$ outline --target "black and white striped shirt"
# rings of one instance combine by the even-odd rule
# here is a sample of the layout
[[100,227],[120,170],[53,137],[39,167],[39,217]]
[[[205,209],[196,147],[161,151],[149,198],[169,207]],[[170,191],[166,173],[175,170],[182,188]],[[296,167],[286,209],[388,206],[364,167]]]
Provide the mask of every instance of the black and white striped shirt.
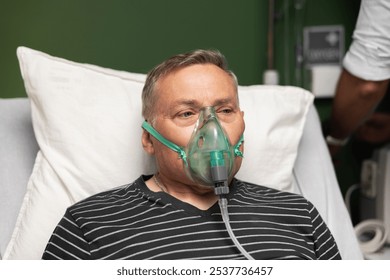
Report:
[[[244,259],[228,235],[217,203],[207,210],[201,210],[175,198],[166,193],[150,191],[144,181],[151,177],[143,176],[131,184],[92,196],[70,207],[56,228],[44,252],[43,259],[213,259]],[[287,193],[233,179],[228,197],[228,207],[231,226],[240,243],[256,259],[340,259],[338,248],[329,230],[314,206],[304,198],[296,194]]]

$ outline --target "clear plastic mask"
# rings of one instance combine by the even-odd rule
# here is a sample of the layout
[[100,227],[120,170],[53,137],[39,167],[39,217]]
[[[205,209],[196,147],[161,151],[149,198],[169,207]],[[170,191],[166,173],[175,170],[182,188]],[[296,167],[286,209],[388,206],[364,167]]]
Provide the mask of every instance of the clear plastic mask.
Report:
[[[183,162],[186,174],[193,182],[206,187],[214,187],[216,180],[224,179],[229,180],[233,175],[235,156],[243,156],[239,148],[243,142],[243,135],[236,145],[231,145],[226,134],[219,121],[215,111],[214,107],[204,107],[200,112],[199,117],[194,128],[192,135],[186,147],[181,147],[173,143],[165,138],[153,128],[150,124],[145,121],[142,126],[147,131],[163,144],[178,153]],[[215,178],[215,172],[211,171],[217,169],[217,177],[226,176],[226,178]]]

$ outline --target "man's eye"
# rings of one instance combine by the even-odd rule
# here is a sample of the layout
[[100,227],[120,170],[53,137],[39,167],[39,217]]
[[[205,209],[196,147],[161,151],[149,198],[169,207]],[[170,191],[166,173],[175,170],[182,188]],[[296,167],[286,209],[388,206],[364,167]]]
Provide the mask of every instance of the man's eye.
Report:
[[224,108],[220,110],[219,109],[218,113],[226,114],[230,114],[234,111],[232,109],[228,108]]
[[184,118],[188,118],[194,115],[194,113],[190,111],[186,111],[188,112],[184,112],[180,114],[180,117]]

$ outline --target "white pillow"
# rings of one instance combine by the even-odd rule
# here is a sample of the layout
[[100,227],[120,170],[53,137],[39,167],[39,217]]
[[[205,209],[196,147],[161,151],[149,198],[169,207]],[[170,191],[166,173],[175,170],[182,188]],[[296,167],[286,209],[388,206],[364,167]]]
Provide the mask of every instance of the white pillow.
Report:
[[[21,71],[28,96],[31,100],[33,125],[38,144],[40,148],[13,234],[3,259],[39,259],[54,228],[64,213],[66,207],[90,195],[131,182],[141,174],[149,174],[155,172],[154,160],[145,154],[141,145],[141,93],[145,75],[113,70],[87,64],[76,63],[20,46],[17,51]],[[239,90],[241,106],[245,113],[246,128],[245,137],[245,158],[238,177],[252,182],[290,191],[292,180],[292,170],[307,111],[313,99],[310,93],[301,89],[289,87],[241,86]]]
[[292,184],[293,180],[292,171],[297,154],[298,145],[301,138],[309,106],[312,102],[314,97],[311,93],[301,88],[288,86],[274,86],[254,85],[252,86],[239,86],[240,107],[244,112],[244,117],[246,126],[244,136],[245,143],[244,158],[241,168],[236,177],[240,179],[285,191],[292,191]]

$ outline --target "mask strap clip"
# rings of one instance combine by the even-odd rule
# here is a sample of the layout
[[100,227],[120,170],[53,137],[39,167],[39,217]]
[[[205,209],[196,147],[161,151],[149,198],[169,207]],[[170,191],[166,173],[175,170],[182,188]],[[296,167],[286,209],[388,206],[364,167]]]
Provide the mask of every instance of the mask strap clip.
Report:
[[180,158],[183,160],[186,165],[187,165],[187,156],[184,150],[179,146],[171,142],[165,138],[159,133],[146,121],[144,121],[142,125],[142,127],[159,141],[166,146],[172,150],[178,153]]
[[239,149],[242,144],[244,141],[243,135],[242,134],[237,144],[235,145],[234,150],[234,155],[237,156],[242,157],[243,159],[243,154]]

